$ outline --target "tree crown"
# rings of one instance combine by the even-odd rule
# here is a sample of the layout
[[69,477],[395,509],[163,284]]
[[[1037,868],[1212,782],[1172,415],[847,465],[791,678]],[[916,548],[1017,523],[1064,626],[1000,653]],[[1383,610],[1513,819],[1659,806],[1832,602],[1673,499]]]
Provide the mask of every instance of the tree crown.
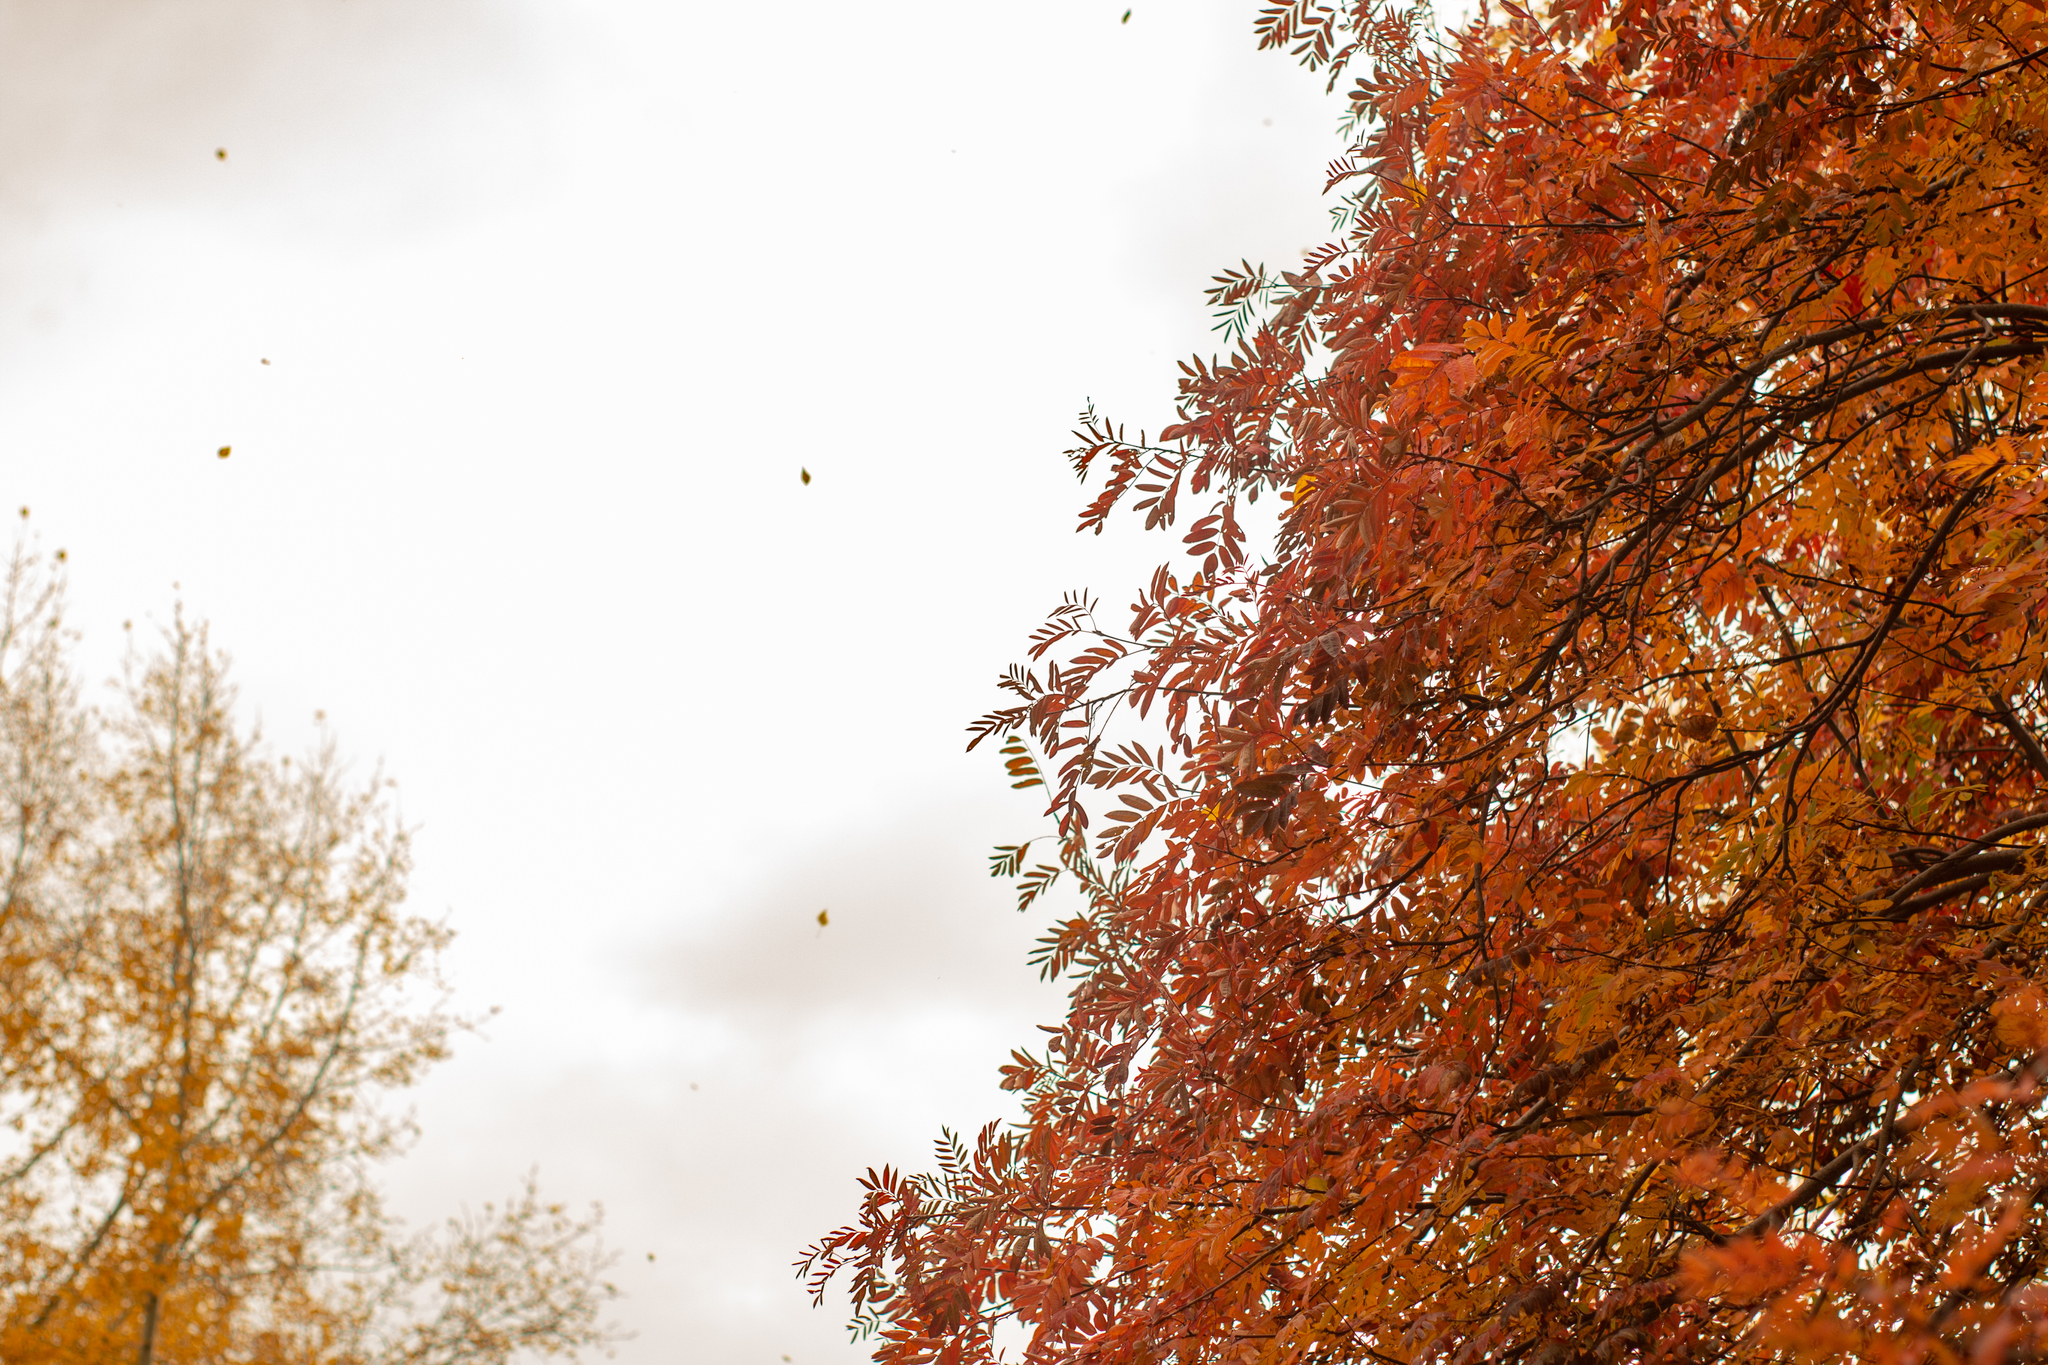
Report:
[[[1348,90],[1358,139],[1332,173],[1340,234],[1293,272],[1231,271],[1213,296],[1243,333],[1229,356],[1185,365],[1179,420],[1150,441],[1087,415],[1075,464],[1102,483],[1083,528],[1126,506],[1182,541],[1118,625],[1077,597],[1056,611],[976,737],[1008,736],[1013,775],[1046,781],[1059,861],[998,857],[1027,895],[1071,874],[1088,902],[1046,939],[1042,965],[1075,981],[1064,1024],[1003,1070],[1028,1117],[943,1149],[937,1174],[870,1173],[860,1220],[812,1249],[817,1284],[841,1270],[891,1365],[990,1359],[1000,1323],[1021,1325],[1031,1361],[1113,1362],[2019,1358],[2048,1347],[2040,1085],[2048,1078],[2041,640],[2048,529],[2041,415],[2048,290],[2039,215],[2048,139],[2048,15],[2028,4],[1561,0],[1434,39],[1414,15],[1363,1],[1282,0],[1261,12],[1259,34]],[[1264,493],[1285,507],[1269,554],[1248,545],[1244,505]]]
[[115,1360],[310,1365],[500,1365],[522,1350],[568,1355],[615,1338],[598,1318],[612,1292],[594,1226],[526,1189],[510,1201],[407,1239],[380,1208],[371,1167],[403,1146],[411,1128],[381,1101],[443,1057],[456,1027],[435,967],[450,930],[403,909],[410,845],[381,776],[351,784],[329,738],[303,762],[273,756],[238,718],[224,658],[180,614],[154,653],[136,653],[110,709],[87,708],[70,669],[60,582],[18,550],[0,604],[0,1222],[0,1358],[19,1365]]

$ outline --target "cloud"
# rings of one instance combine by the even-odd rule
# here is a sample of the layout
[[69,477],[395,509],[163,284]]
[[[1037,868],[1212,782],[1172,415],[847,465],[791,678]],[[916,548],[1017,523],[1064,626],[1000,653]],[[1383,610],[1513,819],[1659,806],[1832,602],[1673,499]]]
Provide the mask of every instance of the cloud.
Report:
[[[994,832],[988,822],[930,809],[894,828],[877,830],[786,864],[744,901],[652,953],[637,968],[658,999],[684,1014],[727,1022],[761,1036],[833,1024],[849,1016],[902,1018],[965,1010],[976,1014],[1045,1004],[1045,992],[1022,962],[1034,927],[1044,920],[1042,909],[1025,921],[1011,908],[1008,888],[986,878],[985,844],[974,836]],[[991,965],[999,961],[1013,968],[992,988]],[[829,925],[816,922],[820,910],[829,912]]]
[[[345,249],[369,236],[411,231],[451,215],[483,212],[519,183],[544,109],[536,58],[538,20],[517,2],[450,0],[0,0],[0,347],[19,346],[22,332],[48,333],[100,289],[123,286],[119,261],[110,272],[99,225],[168,213],[230,218],[237,229]],[[180,268],[167,259],[150,263],[159,276]]]
[[307,145],[388,135],[477,81],[501,81],[525,70],[526,22],[518,5],[475,0],[50,0],[0,2],[0,46],[7,80],[0,87],[0,184],[10,202],[33,202],[67,186],[100,179],[163,195],[186,193],[213,164],[220,139],[236,131],[260,138],[264,146]]
[[[886,1163],[925,1169],[942,1125],[968,1132],[1015,1109],[996,1085],[996,1067],[1063,1012],[1063,986],[1041,982],[1024,957],[1060,902],[1018,915],[1008,885],[986,877],[986,848],[1035,827],[1031,803],[1000,788],[906,811],[871,813],[840,838],[763,867],[750,888],[715,907],[691,908],[689,868],[676,868],[674,931],[643,943],[616,965],[616,995],[597,1012],[579,990],[577,1016],[564,1019],[537,986],[421,1092],[420,1121],[434,1142],[391,1172],[398,1205],[416,1220],[492,1196],[529,1162],[539,1161],[544,1189],[556,1197],[606,1199],[610,1241],[621,1249],[622,1320],[642,1334],[621,1359],[776,1362],[785,1351],[800,1365],[866,1358],[845,1336],[843,1303],[810,1312],[790,1265],[804,1246],[857,1211],[859,1172]],[[573,1059],[552,1046],[551,1033],[566,1030],[582,1041]]]

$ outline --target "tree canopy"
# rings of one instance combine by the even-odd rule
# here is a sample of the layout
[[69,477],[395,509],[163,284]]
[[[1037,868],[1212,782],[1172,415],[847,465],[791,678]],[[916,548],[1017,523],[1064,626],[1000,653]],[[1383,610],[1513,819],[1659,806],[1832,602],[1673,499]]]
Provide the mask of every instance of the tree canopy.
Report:
[[0,587],[0,930],[0,1358],[13,1365],[501,1365],[519,1353],[569,1354],[614,1339],[599,1315],[612,1294],[594,1224],[524,1191],[410,1238],[381,1210],[372,1166],[404,1146],[411,1125],[383,1101],[444,1055],[455,1027],[435,967],[450,931],[403,909],[410,845],[381,778],[350,783],[330,741],[299,763],[271,755],[237,716],[224,658],[181,616],[154,652],[136,651],[113,706],[86,706],[71,667],[60,582],[20,551]]
[[[1058,859],[1001,851],[1027,902],[1055,876],[1080,880],[1087,909],[1053,926],[1040,961],[1074,982],[1068,1017],[1003,1071],[1026,1117],[943,1147],[936,1173],[869,1172],[860,1219],[811,1251],[818,1286],[842,1272],[884,1363],[988,1361],[1006,1339],[1032,1361],[1091,1362],[2008,1361],[2048,1352],[2048,1095],[2048,763],[2041,607],[2048,576],[2048,275],[2039,219],[2048,159],[2048,13],[2015,0],[1564,0],[1498,9],[1452,35],[1376,0],[1280,0],[1257,30],[1348,94],[1356,145],[1331,171],[1338,233],[1294,271],[1234,270],[1215,289],[1235,349],[1183,367],[1179,420],[1149,440],[1088,415],[1075,462],[1101,485],[1083,527],[1128,507],[1181,542],[1124,618],[1076,597],[1056,611],[976,738],[1004,738],[1016,781],[1046,780]],[[1247,538],[1261,495],[1281,502],[1276,535]]]

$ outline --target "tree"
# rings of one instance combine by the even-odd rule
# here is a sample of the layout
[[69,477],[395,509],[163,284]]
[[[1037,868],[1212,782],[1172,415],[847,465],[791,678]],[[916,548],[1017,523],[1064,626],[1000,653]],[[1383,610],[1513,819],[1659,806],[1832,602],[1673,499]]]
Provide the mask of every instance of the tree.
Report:
[[[1075,983],[1065,1023],[1003,1070],[1026,1118],[943,1147],[937,1174],[870,1173],[860,1219],[811,1250],[816,1285],[843,1271],[883,1362],[988,1360],[1005,1321],[1041,1362],[2026,1360],[2048,1351],[2048,1175],[2041,1134],[2048,1065],[2048,789],[2041,605],[2048,572],[2043,185],[2048,183],[2048,15],[2014,0],[1557,0],[1444,36],[1371,0],[1279,0],[1258,32],[1348,90],[1357,145],[1334,169],[1339,235],[1295,272],[1231,271],[1214,292],[1235,351],[1183,367],[1180,420],[1148,441],[1086,415],[1076,464],[1105,480],[1083,527],[1127,504],[1184,541],[1117,630],[1080,597],[1057,610],[976,737],[1004,736],[1018,781],[1047,777],[1059,860],[999,855],[1028,899],[1057,875],[1079,879],[1087,908],[1051,930],[1040,962]],[[1269,545],[1250,541],[1248,505],[1265,492],[1282,503]]]
[[135,656],[112,712],[86,708],[69,668],[60,583],[18,551],[0,618],[0,864],[6,880],[0,942],[0,1358],[17,1365],[120,1361],[355,1365],[502,1362],[523,1347],[564,1354],[611,1339],[597,1318],[610,1291],[593,1228],[527,1190],[506,1206],[455,1219],[444,1233],[403,1239],[380,1209],[369,1166],[400,1148],[409,1126],[378,1102],[443,1055],[454,1027],[433,967],[450,931],[402,910],[409,845],[380,781],[347,783],[330,740],[305,763],[273,758],[237,722],[223,658],[209,649],[205,631],[177,618],[157,655]]

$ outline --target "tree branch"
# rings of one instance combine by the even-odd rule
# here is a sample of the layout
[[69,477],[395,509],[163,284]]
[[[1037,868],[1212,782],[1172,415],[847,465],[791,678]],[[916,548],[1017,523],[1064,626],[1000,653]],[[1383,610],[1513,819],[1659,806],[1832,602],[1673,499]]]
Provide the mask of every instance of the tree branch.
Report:
[[1988,694],[1998,720],[2011,734],[2038,775],[2048,780],[2048,755],[2035,735],[2029,730],[2007,698],[1995,689]]

